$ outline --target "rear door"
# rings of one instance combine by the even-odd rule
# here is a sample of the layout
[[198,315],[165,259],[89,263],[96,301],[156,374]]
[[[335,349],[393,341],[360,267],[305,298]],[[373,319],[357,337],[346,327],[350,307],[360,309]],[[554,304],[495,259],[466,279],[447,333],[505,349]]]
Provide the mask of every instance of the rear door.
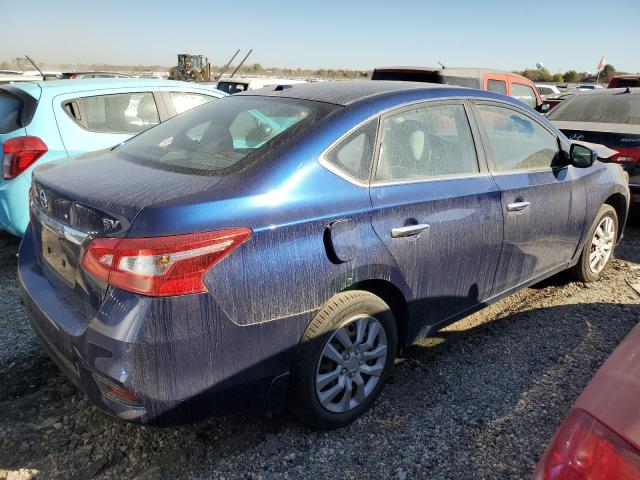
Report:
[[392,111],[382,117],[379,147],[374,178],[370,188],[373,227],[392,255],[413,293],[412,312],[423,319],[423,325],[433,325],[470,308],[489,297],[502,243],[502,217],[499,188],[487,171],[482,150],[476,151],[473,132],[477,131],[474,121],[469,121],[467,104],[463,101],[425,103]]
[[112,91],[84,92],[61,95],[54,97],[53,106],[59,130],[68,154],[72,155],[112,147],[157,124],[166,117],[161,107],[160,111],[156,99],[159,95],[151,91],[125,92],[114,90]]
[[567,265],[575,254],[585,224],[586,202],[584,181],[573,166],[567,166],[563,160],[560,141],[556,133],[524,110],[499,102],[475,101],[475,106],[487,151],[488,165],[502,193],[502,210],[504,218],[504,246],[496,277],[495,294],[501,293],[547,272]]

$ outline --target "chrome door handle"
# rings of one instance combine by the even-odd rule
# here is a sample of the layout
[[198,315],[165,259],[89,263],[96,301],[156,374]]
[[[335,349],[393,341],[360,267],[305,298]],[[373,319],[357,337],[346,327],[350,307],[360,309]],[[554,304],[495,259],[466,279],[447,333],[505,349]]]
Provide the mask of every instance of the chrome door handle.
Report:
[[519,212],[524,210],[530,206],[530,202],[522,201],[518,202],[515,202],[507,205],[507,210],[510,212]]
[[414,225],[410,225],[401,227],[392,228],[391,232],[391,236],[394,238],[408,237],[411,236],[416,235],[430,228],[430,224],[418,224]]

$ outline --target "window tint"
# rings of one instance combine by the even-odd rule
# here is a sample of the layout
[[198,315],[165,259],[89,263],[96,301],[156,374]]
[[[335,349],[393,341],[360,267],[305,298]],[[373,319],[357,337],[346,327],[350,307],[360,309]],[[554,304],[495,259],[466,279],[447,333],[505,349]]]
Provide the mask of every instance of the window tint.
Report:
[[536,108],[536,97],[533,91],[533,89],[528,86],[515,83],[511,83],[511,97],[515,98],[523,102],[532,108]]
[[[149,91],[145,93],[133,93],[106,95],[86,97],[65,103],[64,108],[80,126],[95,132],[136,134],[143,131],[160,122],[156,105],[153,96]],[[82,113],[77,114],[72,110],[75,102]]]
[[182,113],[195,107],[216,99],[216,97],[201,94],[185,92],[170,92],[170,95],[177,114]]
[[548,114],[548,119],[556,121],[571,121],[618,124],[640,125],[640,95],[636,93],[620,93],[608,91],[604,93],[577,94],[571,98],[562,102]]
[[556,136],[526,116],[507,108],[480,104],[478,108],[493,151],[494,171],[507,171],[529,169],[536,169],[554,166],[559,157],[559,148]]
[[276,141],[284,141],[294,135],[302,134],[306,125],[316,122],[338,107],[325,103],[294,99],[253,96],[235,96],[208,103],[171,119],[148,131],[129,140],[114,150],[115,154],[135,163],[141,163],[163,169],[220,175],[230,174],[249,165],[263,157],[263,152],[270,150]]
[[468,174],[479,173],[479,168],[474,143],[466,114],[463,105],[438,105],[406,111],[383,120],[382,131],[382,145],[376,173],[376,181],[416,180],[448,175]]
[[496,92],[499,93],[507,95],[506,94],[506,82],[502,80],[497,80],[489,79],[488,82],[487,87],[488,91]]
[[351,176],[363,182],[367,182],[369,179],[370,170],[377,126],[377,120],[372,120],[348,135],[334,147],[324,156],[325,160],[342,170]]

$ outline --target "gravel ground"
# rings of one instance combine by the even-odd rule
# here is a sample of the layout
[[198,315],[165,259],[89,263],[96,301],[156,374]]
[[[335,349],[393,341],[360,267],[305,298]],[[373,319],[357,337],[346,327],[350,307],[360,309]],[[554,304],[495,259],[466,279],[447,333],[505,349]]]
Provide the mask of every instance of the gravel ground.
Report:
[[40,478],[106,479],[319,478],[387,478],[408,479],[527,478],[548,441],[594,372],[638,320],[640,298],[624,280],[640,281],[640,228],[637,221],[626,232],[615,261],[600,283],[584,285],[563,274],[514,295],[463,320],[409,349],[397,363],[391,382],[371,412],[347,428],[330,432],[313,432],[288,415],[247,414],[218,419],[179,428],[161,429],[121,423],[99,412],[61,376],[37,344],[17,295],[15,244],[0,249],[0,449],[0,480]]

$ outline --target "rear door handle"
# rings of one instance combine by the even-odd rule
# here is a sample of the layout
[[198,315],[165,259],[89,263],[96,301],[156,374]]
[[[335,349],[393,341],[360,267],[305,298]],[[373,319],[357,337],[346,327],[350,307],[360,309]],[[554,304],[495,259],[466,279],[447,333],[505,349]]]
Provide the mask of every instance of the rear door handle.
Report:
[[411,225],[400,227],[392,228],[391,233],[391,237],[396,238],[407,237],[416,235],[431,228],[429,224],[417,224],[415,225]]
[[518,202],[515,202],[507,205],[507,210],[510,212],[520,212],[524,210],[530,206],[530,202],[522,201]]

